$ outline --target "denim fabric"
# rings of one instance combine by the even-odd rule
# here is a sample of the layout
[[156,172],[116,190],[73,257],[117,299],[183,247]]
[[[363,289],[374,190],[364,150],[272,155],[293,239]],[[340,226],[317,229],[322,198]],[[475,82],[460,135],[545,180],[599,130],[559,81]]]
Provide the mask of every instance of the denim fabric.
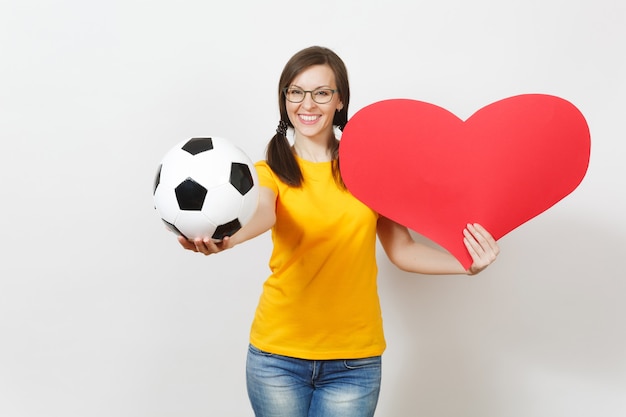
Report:
[[381,356],[359,359],[325,360],[304,360],[263,352],[250,344],[247,361],[247,382],[248,394],[256,417],[370,417],[374,415],[380,390],[381,376]]

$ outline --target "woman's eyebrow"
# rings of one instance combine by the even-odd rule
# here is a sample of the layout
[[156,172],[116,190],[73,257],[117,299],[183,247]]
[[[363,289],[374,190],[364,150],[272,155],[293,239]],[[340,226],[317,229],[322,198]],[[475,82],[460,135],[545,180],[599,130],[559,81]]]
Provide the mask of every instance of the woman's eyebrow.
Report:
[[[331,89],[333,88],[329,85],[322,85],[317,87],[316,87],[312,90],[314,90],[322,88],[327,88]],[[304,88],[296,84],[290,84],[290,87],[296,87],[304,90]]]

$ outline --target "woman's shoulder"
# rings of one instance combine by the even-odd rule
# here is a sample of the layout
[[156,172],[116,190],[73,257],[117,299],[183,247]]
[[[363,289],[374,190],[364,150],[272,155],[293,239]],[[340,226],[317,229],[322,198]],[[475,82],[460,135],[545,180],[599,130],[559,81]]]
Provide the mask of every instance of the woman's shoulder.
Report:
[[273,171],[269,165],[266,160],[260,160],[256,162],[255,161],[254,165],[259,175],[274,175]]
[[280,182],[278,176],[274,172],[269,165],[266,160],[259,160],[254,164],[259,181],[259,184],[270,188],[277,193],[278,189],[278,186]]

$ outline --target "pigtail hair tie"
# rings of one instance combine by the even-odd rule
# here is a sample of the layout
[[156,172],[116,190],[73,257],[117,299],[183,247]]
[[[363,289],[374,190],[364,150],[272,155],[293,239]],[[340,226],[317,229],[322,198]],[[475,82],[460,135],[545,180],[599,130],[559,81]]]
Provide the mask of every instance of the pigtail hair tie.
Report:
[[280,120],[280,121],[276,130],[276,133],[282,136],[286,136],[288,125],[286,121]]

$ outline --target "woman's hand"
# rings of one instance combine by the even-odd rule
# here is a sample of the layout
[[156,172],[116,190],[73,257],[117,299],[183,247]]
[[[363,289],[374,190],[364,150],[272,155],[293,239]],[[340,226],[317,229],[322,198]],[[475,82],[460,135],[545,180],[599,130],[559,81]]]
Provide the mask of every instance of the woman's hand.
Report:
[[178,241],[185,249],[200,253],[207,255],[218,253],[224,250],[229,249],[234,246],[228,236],[224,237],[221,241],[216,241],[210,238],[206,238],[204,239],[198,238],[194,240],[189,240],[184,237],[179,236]]
[[495,261],[500,251],[499,247],[496,241],[488,231],[479,224],[473,223],[475,224],[468,224],[466,229],[464,231],[464,243],[470,254],[473,260],[473,263],[467,271],[468,275],[474,275],[480,272]]

